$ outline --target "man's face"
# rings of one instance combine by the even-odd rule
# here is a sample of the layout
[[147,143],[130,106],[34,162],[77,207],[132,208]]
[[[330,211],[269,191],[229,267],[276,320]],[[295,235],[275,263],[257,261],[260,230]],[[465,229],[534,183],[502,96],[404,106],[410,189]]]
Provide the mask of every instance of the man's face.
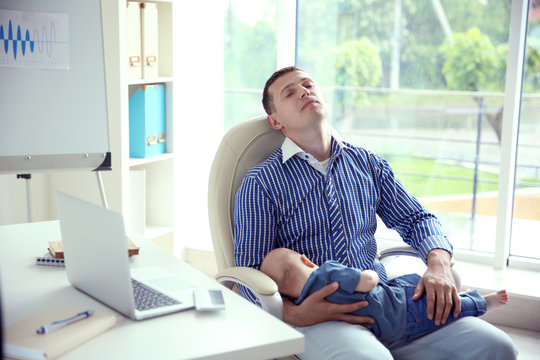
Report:
[[269,117],[269,122],[272,127],[281,130],[285,135],[294,139],[295,134],[300,134],[309,129],[313,129],[315,124],[318,124],[326,118],[328,112],[325,99],[324,98],[314,82],[307,74],[301,71],[293,71],[283,75],[276,80],[268,89],[272,97],[274,105],[274,111]]

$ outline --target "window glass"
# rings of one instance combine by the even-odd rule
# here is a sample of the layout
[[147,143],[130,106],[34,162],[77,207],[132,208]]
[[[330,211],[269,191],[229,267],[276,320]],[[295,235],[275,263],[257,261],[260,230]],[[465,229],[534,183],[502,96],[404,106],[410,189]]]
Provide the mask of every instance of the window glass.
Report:
[[514,195],[514,206],[510,254],[515,256],[540,258],[540,243],[538,239],[540,232],[540,144],[538,140],[540,136],[540,2],[532,0],[529,5],[529,13],[523,84],[518,143],[518,149],[516,173],[516,183]]
[[224,125],[225,131],[236,124],[264,113],[261,102],[262,90],[268,76],[276,70],[276,24],[277,0],[260,0],[256,1],[244,0],[229,0],[225,13],[224,32],[224,83],[225,87],[224,100]]
[[[299,0],[297,44],[298,66],[309,72],[323,89],[331,110],[329,121],[347,141],[372,150],[388,160],[407,189],[438,216],[455,248],[494,253],[497,192],[499,171],[501,130],[500,123],[503,106],[505,70],[509,25],[510,1],[503,0]],[[381,224],[378,231],[378,237],[398,239],[397,233],[388,230]]]

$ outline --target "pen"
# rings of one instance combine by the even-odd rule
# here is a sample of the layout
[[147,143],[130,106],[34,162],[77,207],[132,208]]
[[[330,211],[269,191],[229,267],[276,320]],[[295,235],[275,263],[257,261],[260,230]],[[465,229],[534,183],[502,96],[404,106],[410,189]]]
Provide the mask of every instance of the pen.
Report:
[[36,334],[44,334],[49,333],[58,329],[64,326],[75,322],[89,317],[95,311],[91,310],[84,311],[64,319],[58,320],[42,326],[36,330]]

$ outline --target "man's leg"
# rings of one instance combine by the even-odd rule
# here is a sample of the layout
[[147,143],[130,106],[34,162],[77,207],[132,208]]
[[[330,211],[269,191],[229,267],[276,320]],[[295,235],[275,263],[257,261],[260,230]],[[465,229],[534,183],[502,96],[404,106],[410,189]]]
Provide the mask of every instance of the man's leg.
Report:
[[456,321],[433,332],[419,338],[407,344],[398,345],[397,344],[390,346],[391,353],[396,360],[416,359],[444,360],[442,359],[463,360],[467,359],[484,360],[511,360],[517,358],[517,350],[514,344],[508,335],[494,326],[476,317],[467,317]]
[[392,357],[388,349],[382,345],[368,329],[359,325],[352,325],[344,322],[336,321],[332,321],[306,327],[296,327],[296,329],[304,334],[305,338],[305,353],[296,355],[301,359],[306,360],[349,360],[353,359],[374,360],[391,360]]

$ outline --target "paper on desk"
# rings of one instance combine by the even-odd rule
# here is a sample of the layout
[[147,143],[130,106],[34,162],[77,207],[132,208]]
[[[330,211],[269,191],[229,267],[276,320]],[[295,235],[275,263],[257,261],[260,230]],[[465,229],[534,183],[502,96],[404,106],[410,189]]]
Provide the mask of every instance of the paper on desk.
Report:
[[113,314],[95,312],[90,317],[65,326],[55,331],[45,334],[37,334],[36,329],[45,324],[71,316],[85,310],[80,308],[60,306],[54,306],[11,325],[4,329],[5,336],[4,355],[9,358],[22,359],[53,359],[80,345],[113,327],[116,322],[116,316]]

